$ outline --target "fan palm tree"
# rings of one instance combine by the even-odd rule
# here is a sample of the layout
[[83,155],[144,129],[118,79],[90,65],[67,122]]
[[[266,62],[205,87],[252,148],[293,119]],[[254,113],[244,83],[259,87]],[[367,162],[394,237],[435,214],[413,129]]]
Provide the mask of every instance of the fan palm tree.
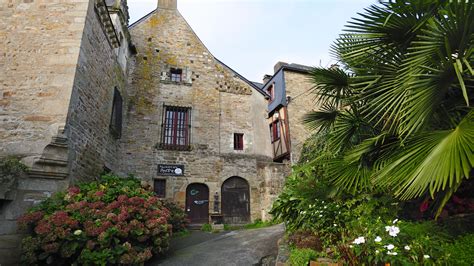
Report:
[[354,193],[363,190],[381,189],[390,191],[402,200],[419,197],[428,193],[433,197],[443,195],[438,213],[449,198],[465,180],[473,176],[474,124],[473,96],[474,82],[474,4],[468,0],[436,1],[413,0],[409,1],[383,1],[368,8],[350,21],[332,47],[332,53],[339,61],[342,67],[329,69],[315,68],[312,74],[320,110],[306,115],[306,122],[313,128],[330,133],[329,144],[338,153],[330,158],[319,158],[313,162],[323,164],[332,182],[342,191]]

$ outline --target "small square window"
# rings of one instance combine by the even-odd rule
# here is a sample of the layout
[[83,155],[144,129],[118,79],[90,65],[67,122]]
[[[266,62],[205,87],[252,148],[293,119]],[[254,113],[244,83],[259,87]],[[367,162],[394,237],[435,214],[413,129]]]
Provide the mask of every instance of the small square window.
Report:
[[175,68],[171,68],[170,71],[171,81],[174,82],[181,82],[182,80],[182,71],[183,73],[182,69]]
[[243,150],[244,145],[243,140],[243,138],[244,134],[240,133],[234,133],[234,150]]
[[157,197],[161,198],[165,198],[166,196],[166,180],[164,179],[155,179],[154,182],[154,191]]

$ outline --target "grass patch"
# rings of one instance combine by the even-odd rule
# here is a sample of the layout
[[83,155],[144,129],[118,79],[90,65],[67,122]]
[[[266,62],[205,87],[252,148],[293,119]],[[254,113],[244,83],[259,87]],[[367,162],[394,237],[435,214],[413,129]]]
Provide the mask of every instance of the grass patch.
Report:
[[224,231],[231,231],[238,230],[242,229],[242,226],[236,225],[234,225],[224,224]]
[[172,237],[175,238],[180,238],[185,237],[189,235],[190,235],[190,231],[188,230],[181,230],[183,231],[173,232]]
[[248,224],[244,225],[244,228],[247,229],[254,229],[268,227],[277,224],[277,222],[275,221],[263,221],[260,219],[256,219],[255,222]]

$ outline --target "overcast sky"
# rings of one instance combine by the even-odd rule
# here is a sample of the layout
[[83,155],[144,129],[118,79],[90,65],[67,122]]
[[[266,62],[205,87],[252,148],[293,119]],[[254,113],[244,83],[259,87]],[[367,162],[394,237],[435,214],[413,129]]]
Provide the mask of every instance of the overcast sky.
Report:
[[[278,61],[303,64],[311,66],[327,66],[334,62],[329,53],[330,46],[349,19],[376,1],[372,0],[178,0],[178,9],[213,55],[250,80],[260,82],[264,74],[273,74],[273,66]],[[155,9],[157,5],[157,0],[128,0],[129,10],[132,23]]]

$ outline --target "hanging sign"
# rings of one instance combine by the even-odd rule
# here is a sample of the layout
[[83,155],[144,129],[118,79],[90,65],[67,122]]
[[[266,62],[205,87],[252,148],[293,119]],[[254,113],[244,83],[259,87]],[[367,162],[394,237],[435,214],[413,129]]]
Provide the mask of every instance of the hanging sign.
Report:
[[173,165],[163,164],[159,164],[158,167],[158,175],[165,176],[180,176],[184,175],[184,165]]

